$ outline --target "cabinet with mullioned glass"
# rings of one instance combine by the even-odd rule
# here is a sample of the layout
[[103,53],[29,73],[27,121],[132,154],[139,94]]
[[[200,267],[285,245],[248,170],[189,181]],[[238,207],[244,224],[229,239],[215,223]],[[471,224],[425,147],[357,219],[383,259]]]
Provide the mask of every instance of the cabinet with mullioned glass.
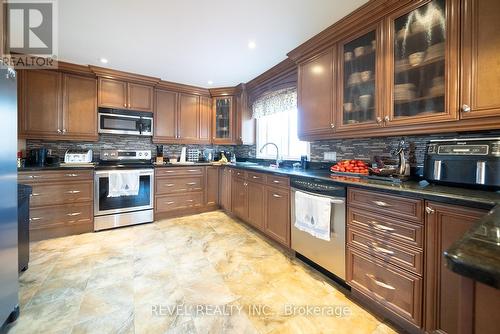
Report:
[[218,144],[232,144],[234,141],[233,135],[234,127],[234,113],[233,96],[226,96],[224,97],[215,97],[213,103],[213,113],[212,142]]

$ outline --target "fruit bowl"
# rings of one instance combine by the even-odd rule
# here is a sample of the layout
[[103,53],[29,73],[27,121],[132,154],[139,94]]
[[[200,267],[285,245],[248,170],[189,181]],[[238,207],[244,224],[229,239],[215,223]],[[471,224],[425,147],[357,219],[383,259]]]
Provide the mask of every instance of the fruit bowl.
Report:
[[341,175],[347,175],[351,176],[356,175],[356,176],[365,175],[369,175],[369,168],[367,163],[363,161],[359,160],[344,160],[330,167],[330,172]]

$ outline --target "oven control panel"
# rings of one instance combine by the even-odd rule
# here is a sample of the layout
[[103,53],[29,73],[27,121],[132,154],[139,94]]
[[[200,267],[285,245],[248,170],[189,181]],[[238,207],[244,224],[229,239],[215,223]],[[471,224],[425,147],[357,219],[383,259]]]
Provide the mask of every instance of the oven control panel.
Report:
[[105,161],[113,161],[134,160],[151,160],[152,155],[150,150],[102,150],[100,153],[100,160]]

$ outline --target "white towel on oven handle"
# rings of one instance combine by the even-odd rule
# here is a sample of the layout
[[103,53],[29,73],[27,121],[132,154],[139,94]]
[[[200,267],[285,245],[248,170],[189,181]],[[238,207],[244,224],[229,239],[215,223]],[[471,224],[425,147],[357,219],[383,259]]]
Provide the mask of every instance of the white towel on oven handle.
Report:
[[294,227],[315,237],[326,241],[330,241],[331,217],[331,199],[325,197],[310,195],[296,190],[295,195],[295,218]]
[[108,197],[134,196],[136,196],[139,194],[140,182],[140,171],[125,171],[109,171],[109,182]]

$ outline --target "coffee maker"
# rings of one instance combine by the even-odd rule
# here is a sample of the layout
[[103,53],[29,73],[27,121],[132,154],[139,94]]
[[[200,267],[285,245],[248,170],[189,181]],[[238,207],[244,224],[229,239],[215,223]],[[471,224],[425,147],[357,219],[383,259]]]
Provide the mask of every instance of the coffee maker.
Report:
[[28,152],[27,158],[26,165],[32,167],[41,167],[45,166],[47,161],[48,151],[46,148],[39,148],[37,149],[33,149]]

